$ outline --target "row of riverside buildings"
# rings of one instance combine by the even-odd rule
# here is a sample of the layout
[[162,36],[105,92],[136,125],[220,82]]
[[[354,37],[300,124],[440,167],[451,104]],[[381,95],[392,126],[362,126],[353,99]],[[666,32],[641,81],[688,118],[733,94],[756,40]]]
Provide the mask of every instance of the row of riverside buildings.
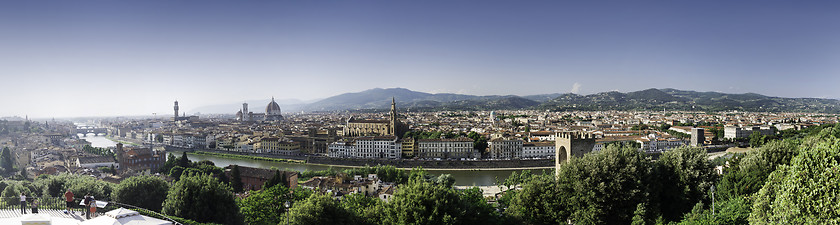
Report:
[[[339,158],[392,159],[410,158],[429,159],[534,159],[541,158],[545,159],[555,157],[556,148],[554,139],[547,141],[527,142],[521,139],[513,138],[495,138],[488,141],[488,149],[474,149],[474,140],[464,137],[449,139],[421,139],[417,140],[410,138],[399,139],[394,136],[366,136],[342,140],[328,144],[328,156]],[[641,151],[653,153],[666,151],[687,144],[684,140],[675,138],[665,138],[652,134],[647,136],[637,137],[606,137],[596,139],[592,151],[599,151],[611,143],[637,143]]]

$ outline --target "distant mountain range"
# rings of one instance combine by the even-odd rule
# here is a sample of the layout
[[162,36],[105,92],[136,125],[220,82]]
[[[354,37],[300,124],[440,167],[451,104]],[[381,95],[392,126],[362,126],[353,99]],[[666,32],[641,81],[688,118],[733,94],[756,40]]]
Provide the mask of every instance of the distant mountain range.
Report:
[[649,89],[627,93],[615,92],[605,92],[589,95],[566,94],[542,104],[536,108],[555,110],[660,110],[664,109],[671,110],[702,111],[726,111],[733,110],[759,112],[811,112],[834,113],[840,112],[840,101],[833,99],[807,98],[794,98],[772,97],[753,93],[737,94],[731,94],[715,92],[702,92],[668,89]]
[[[499,95],[481,96],[445,93],[434,94],[414,91],[402,88],[377,88],[355,93],[346,93],[312,102],[293,100],[278,101],[284,112],[311,111],[379,110],[386,110],[390,107],[391,97],[395,98],[399,108],[415,111],[464,110],[504,110],[527,109],[550,110],[655,110],[718,111],[733,110],[763,112],[809,112],[840,113],[840,101],[835,99],[771,97],[753,93],[733,94],[714,92],[701,92],[670,89],[650,89],[624,93],[615,91],[586,95],[570,94],[551,94],[520,96],[512,95]],[[190,111],[206,113],[234,113],[241,108],[241,103],[196,108]],[[252,111],[259,112],[270,100],[248,101]]]

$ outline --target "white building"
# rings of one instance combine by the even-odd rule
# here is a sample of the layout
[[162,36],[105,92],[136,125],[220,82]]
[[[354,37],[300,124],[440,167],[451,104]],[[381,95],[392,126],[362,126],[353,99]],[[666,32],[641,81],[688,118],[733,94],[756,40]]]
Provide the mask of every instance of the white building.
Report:
[[351,141],[341,142],[334,142],[328,145],[328,156],[332,157],[349,158],[367,158],[390,159],[401,159],[402,151],[401,143],[398,143],[396,136],[377,136],[375,137],[360,137]]
[[680,139],[676,138],[662,138],[654,134],[651,134],[646,137],[644,137],[640,140],[636,141],[641,143],[641,149],[649,153],[655,153],[662,152],[678,147],[686,145],[686,142]]
[[461,158],[470,158],[474,150],[474,143],[472,139],[461,137],[460,138],[450,139],[424,139],[418,140],[418,150],[416,154],[420,158],[452,158],[456,159]]
[[747,127],[725,126],[724,129],[724,138],[729,139],[743,138],[747,138],[754,132],[758,132],[762,135],[773,135],[775,127],[769,126],[755,126]]
[[119,168],[118,165],[112,156],[96,156],[92,157],[81,157],[76,159],[76,166],[79,167],[88,168],[109,167],[114,166],[115,168]]
[[555,154],[555,142],[531,142],[527,143],[523,143],[523,149],[522,158],[553,158]]
[[401,144],[398,144],[396,136],[378,136],[374,137],[363,137],[357,138],[355,143],[356,145],[355,152],[356,158],[370,158],[393,159],[400,159],[402,154]]
[[348,152],[355,152],[355,144],[351,142],[337,141],[339,142],[334,142],[329,144],[328,147],[328,157],[343,158],[347,158],[351,157]]

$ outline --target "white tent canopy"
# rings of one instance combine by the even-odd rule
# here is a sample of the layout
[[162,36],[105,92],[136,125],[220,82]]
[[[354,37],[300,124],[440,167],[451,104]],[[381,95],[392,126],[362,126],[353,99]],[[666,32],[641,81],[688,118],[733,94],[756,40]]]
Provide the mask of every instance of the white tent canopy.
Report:
[[84,225],[170,225],[174,224],[170,221],[162,220],[154,218],[141,215],[135,211],[123,208],[119,208],[105,213],[105,216],[101,216],[90,220],[85,221],[80,224]]
[[51,217],[45,214],[27,214],[19,217],[9,218],[0,218],[0,224],[5,225],[18,225],[16,224],[25,225],[77,225],[81,223],[78,220],[66,218]]

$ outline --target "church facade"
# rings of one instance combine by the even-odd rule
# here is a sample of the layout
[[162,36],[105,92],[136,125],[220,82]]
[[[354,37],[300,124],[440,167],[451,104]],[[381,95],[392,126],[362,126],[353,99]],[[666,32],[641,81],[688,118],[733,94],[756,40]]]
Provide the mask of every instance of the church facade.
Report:
[[400,122],[397,118],[397,114],[395,102],[395,99],[392,98],[391,108],[388,119],[384,120],[357,119],[351,116],[346,122],[344,129],[344,136],[350,137],[365,136],[394,136],[401,137],[405,131],[405,125]]

